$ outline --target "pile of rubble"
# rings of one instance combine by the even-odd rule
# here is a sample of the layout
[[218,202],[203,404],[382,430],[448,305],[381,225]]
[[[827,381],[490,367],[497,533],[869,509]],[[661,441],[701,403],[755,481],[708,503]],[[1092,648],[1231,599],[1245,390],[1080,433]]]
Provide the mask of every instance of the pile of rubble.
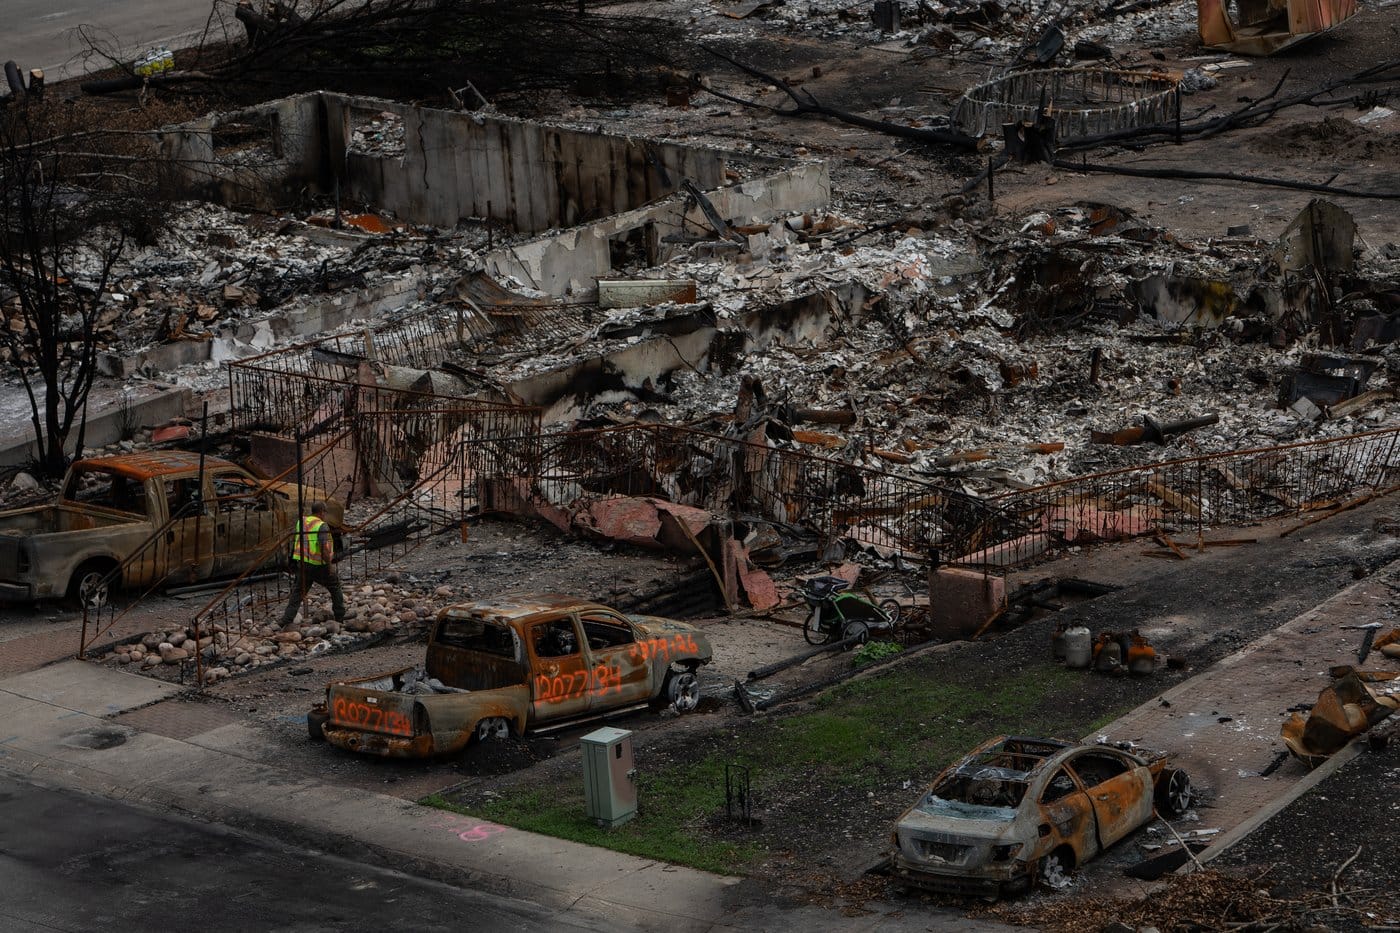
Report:
[[[647,276],[694,280],[703,303],[698,310],[678,305],[604,311],[600,323],[556,349],[513,359],[487,372],[503,383],[560,368],[584,353],[609,358],[642,341],[673,333],[680,316],[739,335],[744,348],[703,368],[679,366],[644,392],[601,394],[584,402],[580,422],[657,420],[722,427],[744,377],[759,377],[770,396],[854,413],[846,435],[823,433],[816,443],[869,466],[963,479],[978,491],[1035,484],[1157,459],[1339,436],[1393,421],[1400,413],[1393,386],[1400,373],[1400,352],[1368,341],[1358,324],[1351,344],[1372,360],[1349,390],[1317,404],[1279,395],[1284,376],[1308,365],[1323,307],[1351,322],[1374,316],[1400,293],[1400,262],[1386,251],[1370,251],[1348,271],[1344,301],[1321,295],[1291,270],[1285,247],[1244,233],[1191,244],[1105,205],[1087,205],[997,222],[947,224],[937,236],[902,234],[866,238],[867,245],[844,245],[832,232],[855,226],[848,218],[828,217],[821,234],[805,235],[803,217],[751,235],[749,252],[727,261],[686,256],[647,272]],[[853,297],[835,301],[792,339],[755,340],[743,330],[757,310],[825,291]],[[1159,422],[1201,421],[1194,430],[1154,437],[1160,447],[1134,448],[1100,438],[1141,424],[1143,414]]]
[[313,657],[391,635],[411,632],[430,621],[439,609],[459,599],[459,591],[445,584],[425,593],[412,586],[385,583],[354,586],[346,592],[347,615],[343,624],[335,621],[328,606],[309,601],[293,623],[284,629],[272,624],[257,625],[249,618],[240,626],[211,625],[197,637],[194,628],[182,627],[148,633],[136,641],[118,645],[103,660],[116,665],[135,665],[148,672],[163,665],[174,669],[195,663],[196,652],[203,669],[203,682],[207,684],[269,664]]

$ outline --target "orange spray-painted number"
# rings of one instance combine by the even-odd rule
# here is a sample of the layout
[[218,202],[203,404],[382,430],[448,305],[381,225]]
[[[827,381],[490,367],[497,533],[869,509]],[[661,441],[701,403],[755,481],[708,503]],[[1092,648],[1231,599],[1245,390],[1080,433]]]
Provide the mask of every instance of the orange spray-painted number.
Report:
[[348,700],[343,697],[337,697],[332,708],[332,718],[335,723],[349,725],[369,730],[396,735],[411,736],[413,732],[411,720],[407,715],[396,711],[387,711],[363,702]]
[[581,670],[554,676],[542,674],[536,676],[534,682],[534,694],[537,702],[551,703],[580,698],[587,695],[602,697],[611,689],[621,692],[621,670],[615,666],[600,665],[591,670]]
[[672,636],[647,639],[634,643],[629,652],[633,659],[645,661],[657,657],[662,657],[669,661],[673,652],[677,654],[698,654],[698,646],[693,635],[678,633]]

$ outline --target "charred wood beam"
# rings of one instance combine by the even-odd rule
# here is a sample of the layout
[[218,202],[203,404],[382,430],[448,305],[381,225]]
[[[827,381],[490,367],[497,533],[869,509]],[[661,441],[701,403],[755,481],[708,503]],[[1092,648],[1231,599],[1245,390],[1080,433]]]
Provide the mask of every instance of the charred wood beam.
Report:
[[753,66],[743,63],[708,46],[702,46],[703,50],[751,76],[778,87],[793,101],[794,106],[787,108],[773,107],[744,99],[708,88],[703,89],[724,99],[746,106],[766,110],[778,116],[791,117],[820,116],[888,135],[933,145],[950,146],[967,151],[977,151],[982,145],[978,139],[950,130],[915,127],[868,118],[821,104],[810,91],[804,90],[799,94],[786,82]]
[[4,66],[7,83],[14,98],[21,98],[25,95],[26,90],[22,76],[17,64],[13,61],[7,61]]
[[850,425],[855,423],[856,414],[853,410],[831,409],[819,409],[802,406],[787,405],[782,412],[784,419],[790,423],[812,423],[838,425]]
[[127,75],[121,77],[84,82],[79,86],[85,94],[102,95],[140,89],[144,87],[172,87],[184,84],[199,82],[219,82],[222,78],[200,71],[187,71],[154,76]]
[[689,179],[685,179],[682,183],[682,188],[697,204],[709,223],[721,237],[743,245],[747,242],[743,236],[735,232],[721,215],[707,196]]

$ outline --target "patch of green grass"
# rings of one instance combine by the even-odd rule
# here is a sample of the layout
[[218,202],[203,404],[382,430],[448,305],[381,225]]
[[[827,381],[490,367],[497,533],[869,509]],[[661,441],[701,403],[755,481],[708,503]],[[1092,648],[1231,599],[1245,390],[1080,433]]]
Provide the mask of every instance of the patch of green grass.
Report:
[[882,661],[899,654],[904,650],[902,645],[894,642],[882,641],[871,641],[863,644],[853,653],[852,661],[855,667],[860,668]]
[[[642,777],[639,783],[639,813],[632,821],[611,829],[599,827],[584,815],[585,805],[580,786],[521,789],[482,806],[465,807],[436,794],[420,800],[421,804],[475,816],[521,829],[653,859],[677,863],[720,874],[739,874],[764,851],[753,843],[710,838],[696,830],[716,812],[714,789],[716,780],[723,784],[723,767],[708,759],[694,768]],[[721,792],[719,808],[724,806]]]
[[775,767],[793,775],[817,774],[830,783],[870,787],[896,775],[922,774],[942,766],[971,747],[1000,732],[1031,734],[1078,734],[1070,717],[1055,712],[1046,701],[1082,678],[1053,663],[1013,672],[982,688],[932,679],[916,666],[842,686],[819,699],[811,712],[762,723],[746,763],[763,767],[771,774]]
[[463,807],[437,795],[422,802],[523,829],[721,873],[741,874],[766,851],[749,837],[734,842],[723,816],[724,762],[750,765],[756,791],[771,800],[814,785],[852,790],[898,787],[904,780],[925,781],[951,761],[992,736],[1004,733],[1075,738],[1118,714],[1085,724],[1074,710],[1056,705],[1054,698],[1082,689],[1083,674],[1049,662],[1013,670],[977,687],[935,678],[923,665],[912,665],[835,688],[803,712],[748,721],[710,736],[704,754],[650,770],[641,762],[638,815],[633,821],[611,830],[599,828],[585,817],[581,781],[572,775],[509,790],[492,800]]

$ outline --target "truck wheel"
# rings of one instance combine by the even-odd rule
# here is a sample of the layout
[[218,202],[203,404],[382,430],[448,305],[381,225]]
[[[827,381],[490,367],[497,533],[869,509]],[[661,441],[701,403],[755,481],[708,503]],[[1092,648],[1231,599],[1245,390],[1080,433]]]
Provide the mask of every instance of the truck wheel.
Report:
[[311,710],[307,715],[307,725],[309,737],[314,741],[324,740],[324,727],[329,720],[329,713],[323,708],[318,707]]
[[116,564],[106,560],[90,560],[80,565],[71,578],[68,590],[68,600],[76,608],[94,610],[100,609],[106,605],[109,597],[109,587],[105,579]]
[[508,720],[502,717],[491,717],[478,722],[475,731],[478,742],[502,741],[510,737],[510,724]]
[[692,669],[681,671],[673,671],[668,674],[665,687],[665,696],[671,706],[679,713],[691,712],[698,707],[701,695],[698,677]]

